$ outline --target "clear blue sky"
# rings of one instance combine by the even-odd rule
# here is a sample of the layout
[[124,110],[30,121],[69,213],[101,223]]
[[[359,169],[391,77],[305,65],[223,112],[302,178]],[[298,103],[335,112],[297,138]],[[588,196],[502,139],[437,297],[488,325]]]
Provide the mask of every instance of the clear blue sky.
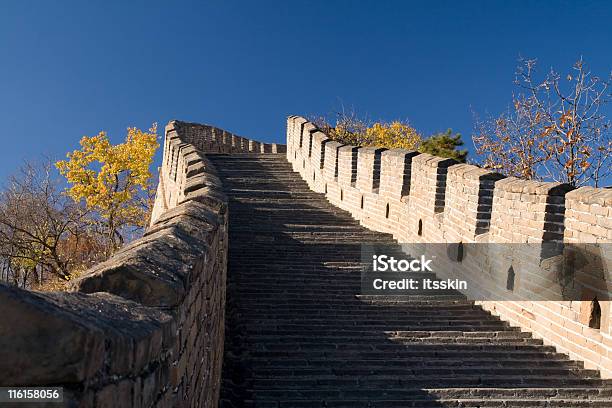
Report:
[[341,101],[376,119],[408,118],[414,126],[426,134],[451,127],[463,134],[468,146],[473,124],[470,106],[477,111],[499,113],[511,101],[513,74],[518,56],[537,57],[543,70],[553,66],[564,72],[582,54],[595,72],[606,76],[612,68],[612,1],[423,1],[201,1],[197,2],[159,1],[0,1],[0,118],[2,137],[0,180],[15,170],[23,159],[34,159],[43,154],[59,157],[76,147],[81,136],[108,130],[114,141],[121,141],[127,126],[147,127],[154,120],[162,125],[171,119],[210,123],[251,138],[282,143],[286,115],[331,112]]

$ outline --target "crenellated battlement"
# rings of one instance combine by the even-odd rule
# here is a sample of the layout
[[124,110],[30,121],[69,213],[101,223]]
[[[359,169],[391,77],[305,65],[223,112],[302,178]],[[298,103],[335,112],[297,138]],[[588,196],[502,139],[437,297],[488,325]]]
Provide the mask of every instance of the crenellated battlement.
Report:
[[[346,145],[333,141],[306,119],[298,116],[289,116],[287,124],[288,159],[313,191],[324,192],[331,203],[348,211],[365,226],[377,231],[391,233],[401,243],[461,243],[546,245],[546,249],[505,256],[478,249],[462,263],[449,265],[448,274],[468,276],[475,282],[492,281],[486,290],[493,300],[481,302],[482,306],[514,324],[531,331],[573,357],[584,360],[588,367],[599,368],[606,377],[612,377],[612,316],[609,310],[608,294],[612,288],[612,260],[608,251],[592,255],[602,267],[597,280],[577,275],[573,289],[574,297],[568,301],[538,301],[534,294],[533,301],[517,300],[515,293],[538,293],[536,287],[554,287],[557,291],[567,290],[551,279],[551,271],[568,271],[568,251],[576,251],[576,245],[587,243],[612,244],[612,189],[574,188],[566,184],[519,180],[467,164],[460,164],[452,160],[399,149],[379,149]],[[600,301],[602,323],[598,330],[588,326],[594,298]],[[560,243],[559,249],[547,244]],[[508,290],[510,277],[512,281],[512,290]]]

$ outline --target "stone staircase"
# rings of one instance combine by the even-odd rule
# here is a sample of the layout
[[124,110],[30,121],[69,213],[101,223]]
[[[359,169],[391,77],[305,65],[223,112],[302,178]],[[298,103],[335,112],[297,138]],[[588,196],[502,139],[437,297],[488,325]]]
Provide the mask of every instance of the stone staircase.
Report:
[[583,369],[583,365],[502,321],[456,294],[395,297],[360,296],[360,259],[362,242],[394,244],[392,236],[365,229],[346,212],[330,205],[322,194],[312,192],[281,154],[211,155],[230,200],[229,258],[225,357],[223,371],[221,407],[330,407],[612,407],[612,382],[600,379],[597,371]]

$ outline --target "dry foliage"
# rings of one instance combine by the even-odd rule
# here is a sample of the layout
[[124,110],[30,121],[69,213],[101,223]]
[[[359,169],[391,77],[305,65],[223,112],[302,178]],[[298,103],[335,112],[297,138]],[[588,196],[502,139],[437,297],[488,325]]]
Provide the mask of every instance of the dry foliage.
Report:
[[52,276],[67,281],[71,275],[71,268],[75,265],[72,251],[67,251],[64,243],[68,240],[78,240],[83,228],[83,220],[86,214],[82,207],[61,193],[57,180],[53,178],[51,163],[40,165],[26,164],[17,175],[11,177],[7,186],[0,194],[0,261],[2,265],[3,279],[19,286],[26,286],[33,282],[42,282],[46,276]]
[[576,186],[588,185],[599,186],[608,182],[612,169],[612,141],[610,137],[610,123],[602,112],[611,99],[610,85],[612,78],[603,79],[592,74],[581,58],[564,77],[552,70],[541,80],[536,79],[536,60],[523,60],[517,70],[515,83],[521,91],[513,97],[513,107],[500,116],[477,122],[473,140],[478,153],[484,157],[483,166],[522,178],[564,182]]
[[421,136],[408,122],[398,120],[390,122],[374,122],[361,118],[353,111],[348,112],[343,109],[335,114],[335,125],[330,125],[331,121],[322,116],[313,118],[312,122],[332,139],[342,143],[357,146],[371,146],[387,148],[401,148],[411,150],[415,150],[420,144],[422,140]]
[[107,258],[128,239],[137,237],[148,222],[155,189],[150,169],[155,151],[158,146],[156,129],[154,125],[147,133],[131,127],[123,144],[112,145],[104,132],[92,137],[84,137],[81,141],[81,149],[68,154],[68,159],[55,164],[70,186],[65,192],[61,182],[53,172],[54,167],[50,162],[42,166],[26,165],[19,174],[11,178],[7,186],[0,194],[0,280],[19,286],[42,290],[64,290],[67,282],[91,266]]

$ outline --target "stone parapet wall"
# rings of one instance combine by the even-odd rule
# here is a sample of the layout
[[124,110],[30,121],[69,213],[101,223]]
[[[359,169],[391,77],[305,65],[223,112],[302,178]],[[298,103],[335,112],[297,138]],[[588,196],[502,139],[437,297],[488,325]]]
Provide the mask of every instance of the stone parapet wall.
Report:
[[[287,122],[288,159],[313,190],[324,193],[331,203],[348,211],[365,226],[378,231],[391,233],[401,243],[410,244],[437,243],[467,245],[474,251],[462,261],[450,264],[439,273],[454,277],[469,277],[473,283],[484,282],[474,291],[481,291],[480,305],[512,323],[530,331],[572,358],[583,360],[588,368],[599,369],[604,377],[612,378],[612,316],[610,312],[608,295],[612,288],[612,260],[608,251],[579,247],[585,243],[612,244],[612,189],[597,189],[585,187],[574,190],[569,185],[521,180],[504,176],[467,164],[459,164],[451,160],[399,149],[382,150],[343,145],[327,137],[304,117],[290,116]],[[539,301],[537,294],[542,289],[562,292],[565,288],[550,276],[558,276],[559,272],[575,274],[571,300]],[[579,269],[569,262],[577,251],[586,255],[591,266],[596,265],[598,276],[574,271]],[[599,329],[589,327],[589,318],[593,311],[594,299],[601,306],[601,323]],[[524,252],[512,255],[512,262],[503,254],[499,254],[499,248],[511,248],[516,244],[524,245]],[[529,293],[531,301],[517,300],[516,293]],[[514,286],[508,290],[510,276]]]
[[[154,222],[164,211],[175,206],[189,195],[193,195],[192,189],[183,185],[188,180],[184,177],[177,177],[187,170],[189,174],[190,183],[205,182],[208,178],[217,183],[221,183],[213,173],[208,172],[190,177],[195,172],[210,165],[195,160],[194,152],[207,153],[283,153],[287,152],[287,145],[263,143],[241,137],[224,130],[209,125],[181,122],[170,122],[166,127],[166,132],[163,161],[160,170],[160,176],[152,218]],[[175,126],[180,123],[180,136]],[[211,190],[207,190],[206,195],[214,195]],[[180,156],[186,158],[180,160]]]
[[28,291],[0,284],[0,307],[4,315],[0,321],[0,386],[64,386],[65,407],[217,407],[223,353],[228,237],[228,202],[214,167],[205,156],[206,152],[284,152],[285,146],[255,142],[211,126],[172,121],[166,127],[163,159],[151,225],[142,238],[127,245],[106,261],[88,270],[75,282],[69,292],[44,293]]

